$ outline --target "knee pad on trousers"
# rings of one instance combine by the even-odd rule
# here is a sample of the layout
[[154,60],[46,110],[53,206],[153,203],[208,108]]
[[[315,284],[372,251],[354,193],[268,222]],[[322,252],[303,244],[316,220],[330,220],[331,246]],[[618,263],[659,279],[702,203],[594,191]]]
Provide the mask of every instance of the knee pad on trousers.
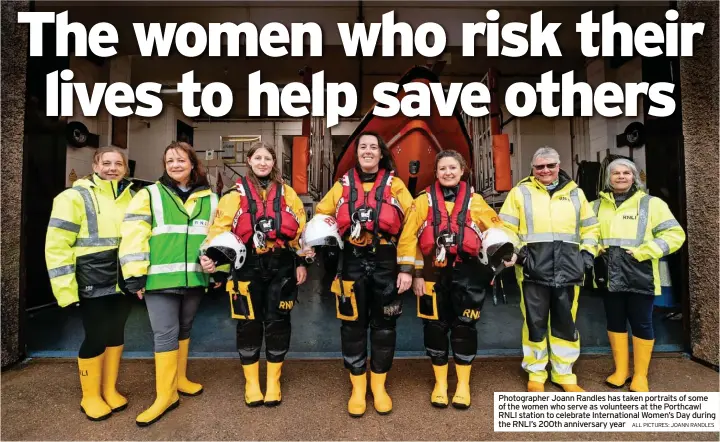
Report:
[[362,324],[355,322],[343,321],[341,328],[341,344],[344,363],[345,367],[354,375],[359,375],[365,373],[366,369],[367,349],[367,330]]
[[425,321],[424,328],[424,343],[427,355],[431,358],[433,365],[444,365],[448,362],[449,346],[448,337],[447,335],[449,328],[447,323],[439,321]]
[[374,373],[385,373],[390,370],[394,356],[396,340],[396,332],[395,328],[371,328],[370,334],[371,344],[371,368]]
[[289,348],[291,333],[291,328],[289,316],[280,320],[270,321],[265,323],[265,333],[266,355],[267,360],[274,363],[283,362]]
[[461,323],[453,326],[451,330],[451,335],[450,339],[453,351],[455,362],[459,365],[467,365],[471,364],[475,357],[477,352],[477,333],[474,322],[472,325]]
[[573,323],[553,324],[552,318],[550,321],[550,325],[552,336],[566,341],[574,342],[579,339],[579,335],[576,328]]
[[236,332],[236,346],[243,365],[251,364],[257,362],[259,359],[263,335],[263,324],[259,321],[239,321]]

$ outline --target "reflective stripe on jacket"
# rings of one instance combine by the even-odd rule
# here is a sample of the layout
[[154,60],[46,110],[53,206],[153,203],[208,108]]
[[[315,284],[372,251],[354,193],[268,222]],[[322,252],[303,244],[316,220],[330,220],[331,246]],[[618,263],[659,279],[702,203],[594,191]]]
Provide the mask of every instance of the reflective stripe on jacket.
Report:
[[519,247],[526,247],[526,257],[523,267],[523,279],[536,283],[556,287],[582,284],[584,277],[584,266],[580,251],[584,250],[596,256],[598,242],[599,230],[598,222],[582,190],[569,177],[564,171],[560,171],[558,186],[551,195],[543,184],[532,177],[527,177],[510,191],[500,211],[500,216],[506,227],[515,233],[519,239]]
[[[630,292],[660,295],[661,291],[659,271],[659,259],[677,251],[683,244],[686,238],[685,233],[665,202],[640,190],[636,191],[617,207],[612,192],[601,192],[599,199],[593,202],[593,207],[600,224],[600,245],[602,266],[596,266],[596,272],[608,282],[608,291],[613,292]],[[628,254],[627,250],[632,251],[632,255]]]
[[79,301],[79,297],[98,297],[118,292],[118,248],[120,233],[120,227],[125,211],[133,196],[130,182],[126,180],[120,182],[103,180],[97,175],[92,176],[75,181],[73,187],[62,192],[54,200],[46,237],[45,250],[45,258],[52,289],[59,305],[63,307]]
[[120,261],[125,279],[147,276],[145,286],[146,290],[189,287],[203,287],[208,285],[209,277],[203,270],[199,262],[199,248],[206,237],[217,208],[217,196],[207,188],[198,189],[190,195],[184,204],[172,190],[158,182],[140,191],[130,203],[121,228]]

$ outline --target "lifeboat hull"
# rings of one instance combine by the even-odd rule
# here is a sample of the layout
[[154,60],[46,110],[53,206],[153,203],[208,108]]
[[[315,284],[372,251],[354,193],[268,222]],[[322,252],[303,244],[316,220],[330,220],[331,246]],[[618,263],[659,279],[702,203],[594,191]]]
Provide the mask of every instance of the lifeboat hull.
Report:
[[[392,153],[397,169],[397,175],[415,194],[432,184],[434,179],[434,158],[441,150],[456,150],[462,155],[468,166],[466,177],[470,174],[473,163],[472,152],[472,144],[463,120],[458,110],[454,111],[453,116],[441,117],[436,106],[431,103],[431,115],[427,117],[407,117],[399,113],[392,117],[378,117],[372,114],[377,102],[366,115],[347,141],[336,164],[334,176],[336,180],[356,164],[355,146],[358,137],[362,132],[369,131],[377,133],[383,138]],[[429,68],[417,66],[408,71],[400,81],[401,91],[396,96],[400,101],[405,95],[401,86],[409,82],[437,83],[440,79]],[[415,175],[411,176],[410,167],[412,161],[419,161],[419,169]]]

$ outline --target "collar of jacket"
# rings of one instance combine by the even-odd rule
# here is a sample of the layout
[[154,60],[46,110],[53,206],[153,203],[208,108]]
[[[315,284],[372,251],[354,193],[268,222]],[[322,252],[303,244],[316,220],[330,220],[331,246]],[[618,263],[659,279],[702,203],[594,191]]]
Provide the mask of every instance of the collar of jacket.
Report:
[[[179,196],[180,190],[176,182],[165,172],[158,181],[161,184],[170,189],[177,195]],[[188,195],[188,200],[193,194],[201,192],[205,192],[196,196],[199,197],[205,196],[210,193],[210,186],[203,184],[198,184],[190,189]]]
[[[93,174],[88,177],[79,179],[73,183],[73,187],[77,186],[91,189],[95,192],[104,193],[109,195],[113,195],[113,198],[117,198],[126,192],[129,192],[133,184],[130,180],[124,178],[118,181],[105,180],[101,178],[96,174]],[[119,193],[118,189],[122,189]]]
[[[639,189],[633,183],[632,187],[628,191],[629,195],[627,197],[624,201],[625,202],[635,198],[640,198],[647,194],[643,190]],[[615,201],[614,194],[612,190],[607,187],[604,191],[600,192],[600,198],[609,201],[615,205]]]
[[[553,193],[560,193],[564,189],[569,191],[577,187],[577,185],[565,171],[561,169],[558,175],[558,184]],[[519,182],[518,185],[530,185],[535,187],[548,193],[546,186],[539,181],[532,175],[530,175],[524,179]]]

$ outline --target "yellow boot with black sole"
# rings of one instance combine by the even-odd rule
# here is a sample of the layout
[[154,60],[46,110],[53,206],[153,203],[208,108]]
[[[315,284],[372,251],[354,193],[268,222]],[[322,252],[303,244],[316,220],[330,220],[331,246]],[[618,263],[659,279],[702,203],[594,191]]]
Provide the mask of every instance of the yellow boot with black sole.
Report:
[[392,411],[392,401],[385,388],[385,384],[387,373],[379,373],[371,372],[371,389],[374,401],[373,400],[374,407],[379,414],[386,415]]
[[178,407],[180,401],[177,389],[178,361],[178,350],[165,352],[155,353],[156,400],[149,408],[141,413],[136,419],[136,424],[141,427],[148,426],[156,422],[168,412]]
[[255,363],[242,366],[245,379],[245,391],[244,396],[246,405],[250,407],[256,407],[264,404],[264,398],[260,387],[259,378],[259,362],[255,362]]
[[448,364],[443,365],[433,365],[433,369],[435,378],[435,385],[431,395],[431,403],[433,407],[444,408],[448,407],[449,400],[448,397],[448,385],[447,381],[448,371]]
[[351,417],[359,417],[363,416],[366,410],[367,379],[367,374],[364,373],[360,375],[354,375],[350,374],[350,378],[352,386],[352,391],[351,396],[348,402],[348,411]]
[[92,421],[100,421],[108,418],[112,413],[112,409],[101,396],[101,390],[104,354],[93,358],[78,358],[78,363],[81,386],[82,390],[81,411]]
[[614,362],[615,370],[606,380],[605,383],[612,388],[622,388],[630,381],[629,370],[629,358],[628,333],[617,333],[609,331],[607,332],[611,348]]
[[629,389],[634,392],[649,392],[649,387],[647,378],[654,344],[654,340],[647,340],[638,338],[633,335],[633,349],[634,371]]
[[455,364],[457,381],[456,391],[453,397],[452,402],[453,407],[460,409],[466,409],[470,407],[471,402],[469,380],[470,382],[471,365],[461,365]]
[[267,362],[266,392],[264,399],[264,405],[270,407],[277,406],[282,402],[281,387],[280,381],[281,375],[282,362],[277,363]]
[[128,400],[116,390],[116,386],[119,370],[120,363],[124,346],[120,345],[121,346],[109,347],[106,348],[103,366],[102,393],[103,398],[113,411],[111,412],[118,412],[127,408]]
[[195,396],[200,395],[203,391],[203,387],[201,384],[193,382],[187,379],[187,369],[189,350],[190,338],[179,341],[178,358],[178,392],[186,396]]

